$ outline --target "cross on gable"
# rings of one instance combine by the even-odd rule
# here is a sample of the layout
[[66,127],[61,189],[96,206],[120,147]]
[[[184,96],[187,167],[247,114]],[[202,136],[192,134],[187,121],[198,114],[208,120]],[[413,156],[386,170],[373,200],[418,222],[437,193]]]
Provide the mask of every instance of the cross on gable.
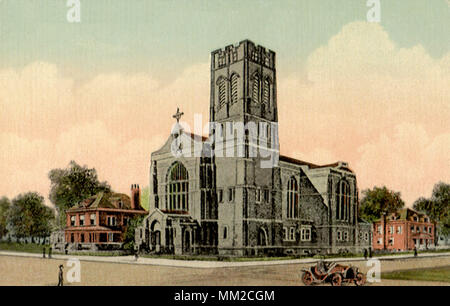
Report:
[[183,117],[184,113],[185,112],[180,112],[178,106],[177,108],[177,112],[173,115],[173,119],[174,117],[177,121],[178,124],[179,122],[179,121],[182,115]]

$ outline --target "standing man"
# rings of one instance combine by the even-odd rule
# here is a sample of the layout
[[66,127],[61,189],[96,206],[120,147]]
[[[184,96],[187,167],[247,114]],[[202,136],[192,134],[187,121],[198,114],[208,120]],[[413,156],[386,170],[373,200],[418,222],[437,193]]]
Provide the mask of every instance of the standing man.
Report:
[[63,286],[63,265],[60,265],[59,267],[58,282],[58,286]]
[[45,245],[43,248],[43,258],[46,258],[45,253]]

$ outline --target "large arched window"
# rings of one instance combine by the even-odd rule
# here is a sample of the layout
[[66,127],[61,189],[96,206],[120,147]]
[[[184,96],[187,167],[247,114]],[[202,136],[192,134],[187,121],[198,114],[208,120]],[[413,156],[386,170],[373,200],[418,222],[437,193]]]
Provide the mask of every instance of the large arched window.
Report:
[[298,216],[298,187],[297,180],[293,177],[292,176],[288,182],[287,191],[287,218],[297,218]]
[[217,81],[218,89],[219,106],[222,106],[226,101],[226,81],[224,77],[220,77]]
[[188,177],[188,172],[184,166],[181,163],[177,162],[168,170],[167,183],[166,189],[167,191],[167,210],[185,211],[189,210],[188,196],[189,188]]
[[259,103],[260,84],[261,81],[258,73],[255,73],[253,76],[252,96],[252,98],[254,103]]
[[337,199],[336,212],[336,219],[343,220],[349,220],[350,212],[350,188],[348,182],[344,181],[341,181],[338,186],[338,191],[336,195]]
[[236,103],[238,100],[238,80],[239,76],[235,73],[231,76],[231,103]]
[[266,77],[264,81],[263,95],[262,100],[263,98],[263,104],[270,109],[270,105],[271,87],[271,82],[269,78],[270,77]]

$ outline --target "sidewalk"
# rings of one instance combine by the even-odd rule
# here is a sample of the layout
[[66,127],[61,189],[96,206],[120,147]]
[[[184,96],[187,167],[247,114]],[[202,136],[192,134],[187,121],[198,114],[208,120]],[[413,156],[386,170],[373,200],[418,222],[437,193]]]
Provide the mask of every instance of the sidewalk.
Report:
[[[62,255],[57,254],[52,255],[52,259],[57,259],[66,260],[75,258],[81,261],[100,262],[125,264],[144,265],[150,265],[195,268],[217,268],[236,267],[259,266],[297,264],[305,264],[316,263],[318,259],[309,258],[288,260],[246,261],[234,262],[212,261],[182,260],[151,258],[139,257],[137,261],[136,261],[134,256],[95,256],[73,255]],[[0,256],[10,256],[27,257],[42,258],[42,254],[36,253],[32,253],[5,251],[0,251]],[[403,259],[414,258],[413,254],[407,254],[403,255],[394,255],[375,257],[381,261],[389,261]],[[325,259],[325,261],[340,262],[352,262],[365,261],[364,257],[355,257],[351,258],[337,258]],[[418,253],[419,258],[445,257],[450,256],[450,252],[444,253]]]

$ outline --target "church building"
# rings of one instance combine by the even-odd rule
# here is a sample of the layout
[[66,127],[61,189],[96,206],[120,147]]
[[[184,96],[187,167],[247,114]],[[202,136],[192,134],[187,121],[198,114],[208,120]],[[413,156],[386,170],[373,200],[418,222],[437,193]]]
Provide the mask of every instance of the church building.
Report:
[[248,40],[211,52],[210,128],[208,138],[185,131],[178,122],[182,114],[178,110],[174,117],[178,120],[165,144],[151,155],[149,211],[141,226],[136,229],[136,247],[152,253],[185,254],[208,254],[250,256],[308,255],[353,252],[358,252],[371,246],[371,225],[358,217],[358,190],[356,175],[344,161],[325,165],[318,165],[285,156],[279,155],[278,133],[277,90],[275,53]]

